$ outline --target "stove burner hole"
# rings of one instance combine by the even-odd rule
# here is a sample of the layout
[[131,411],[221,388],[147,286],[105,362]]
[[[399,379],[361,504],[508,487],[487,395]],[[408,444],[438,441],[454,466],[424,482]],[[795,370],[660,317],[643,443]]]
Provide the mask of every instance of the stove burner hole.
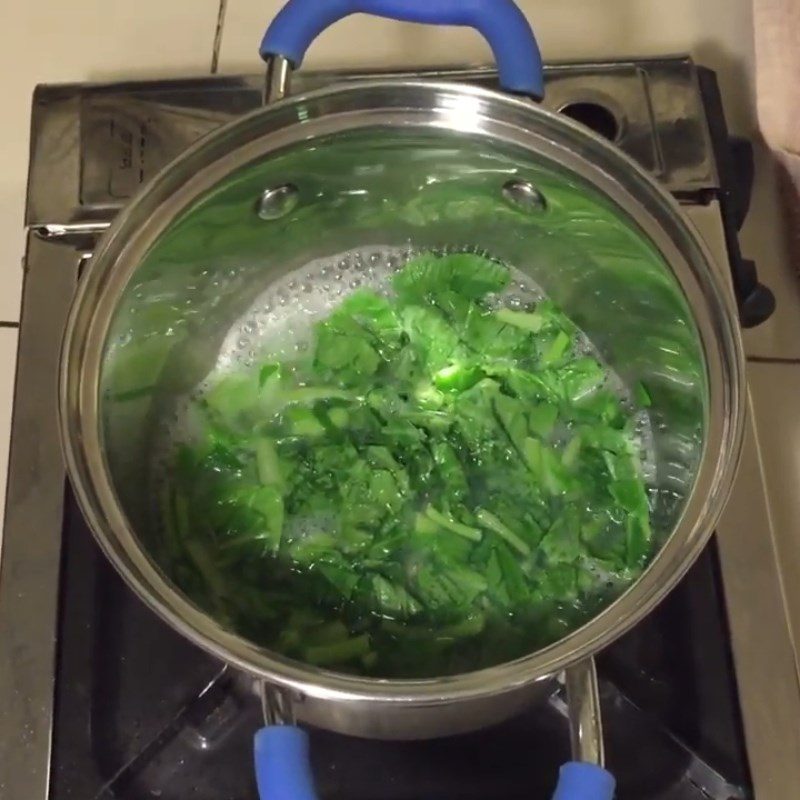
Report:
[[619,122],[614,114],[606,107],[594,102],[572,102],[559,109],[561,113],[584,125],[610,141],[615,141],[620,131]]

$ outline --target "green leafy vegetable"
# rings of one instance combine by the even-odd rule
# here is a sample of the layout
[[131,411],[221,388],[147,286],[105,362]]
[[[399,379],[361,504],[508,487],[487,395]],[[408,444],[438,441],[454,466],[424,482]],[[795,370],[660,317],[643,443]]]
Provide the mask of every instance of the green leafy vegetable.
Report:
[[[196,401],[198,435],[176,451],[171,480],[161,493],[164,567],[195,601],[242,634],[285,655],[327,667],[387,676],[428,676],[468,670],[517,656],[548,643],[579,622],[644,569],[653,549],[650,511],[630,409],[609,387],[607,369],[594,357],[578,354],[579,331],[550,300],[516,311],[501,305],[510,270],[480,255],[420,255],[394,276],[389,297],[364,288],[351,294],[316,327],[312,352],[291,362],[259,364],[253,371],[222,376]],[[633,395],[641,407],[650,405],[650,395],[639,385]]]

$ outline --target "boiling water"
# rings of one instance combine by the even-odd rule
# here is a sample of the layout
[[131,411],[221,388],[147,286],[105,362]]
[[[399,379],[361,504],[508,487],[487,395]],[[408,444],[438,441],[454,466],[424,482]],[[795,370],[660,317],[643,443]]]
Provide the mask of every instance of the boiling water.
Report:
[[[193,441],[196,430],[194,410],[197,402],[222,374],[249,370],[259,364],[279,361],[285,363],[300,359],[311,348],[315,324],[329,316],[348,294],[365,287],[385,296],[391,294],[391,277],[420,252],[408,247],[373,246],[352,250],[313,261],[271,283],[234,324],[223,341],[214,367],[192,393],[178,400],[162,429],[161,443],[156,448],[156,485],[161,481],[165,467],[177,445]],[[637,436],[644,478],[649,485],[655,480],[655,461],[652,430],[648,414],[643,410],[634,408],[628,388],[604,360],[587,336],[579,334],[575,348],[580,355],[589,355],[601,362],[607,371],[607,385],[621,400],[625,409],[635,414]],[[512,278],[505,291],[488,299],[491,306],[525,310],[547,296],[539,285],[518,269],[509,266]]]
[[[311,262],[271,283],[233,325],[224,339],[212,369],[194,391],[178,399],[165,417],[154,450],[155,460],[151,474],[153,497],[161,496],[157,488],[167,484],[177,448],[182,444],[191,444],[202,430],[198,409],[206,392],[225,374],[255,371],[264,363],[279,362],[286,364],[307,358],[313,343],[315,325],[329,316],[348,294],[360,289],[369,289],[383,295],[391,295],[391,277],[418,253],[411,248],[371,247],[351,251]],[[606,365],[606,388],[615,393],[629,414],[634,416],[644,480],[654,493],[655,465],[653,434],[648,413],[634,407],[630,393],[619,376]],[[546,297],[542,289],[523,273],[511,267],[511,280],[506,290],[485,300],[492,306],[527,310]],[[290,518],[285,519],[284,534],[289,541],[336,529],[335,517]],[[593,580],[600,586],[619,587],[620,575],[605,574],[602,566],[592,566]],[[588,355],[602,362],[600,355],[589,339],[581,333],[575,340],[576,355]],[[156,507],[158,529],[163,523],[164,509]]]

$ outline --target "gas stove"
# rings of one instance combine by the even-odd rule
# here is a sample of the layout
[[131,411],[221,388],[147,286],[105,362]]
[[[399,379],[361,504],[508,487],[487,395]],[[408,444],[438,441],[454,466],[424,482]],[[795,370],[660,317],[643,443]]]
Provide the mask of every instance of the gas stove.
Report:
[[[111,219],[137,188],[199,137],[262,103],[263,77],[238,76],[120,84],[39,87],[34,98],[27,212],[28,238],[0,593],[0,795],[5,800],[179,800],[255,800],[256,792],[251,763],[252,734],[262,723],[260,702],[251,680],[187,642],[153,615],[121,581],[96,547],[69,490],[59,447],[56,406],[58,353],[67,310],[83,266]],[[678,588],[652,615],[598,658],[608,768],[617,775],[619,800],[786,800],[800,784],[800,759],[787,757],[797,747],[800,698],[796,692],[792,639],[779,594],[780,567],[769,544],[755,545],[754,532],[768,516],[754,439],[750,430],[735,495],[749,498],[740,526],[714,538]],[[570,115],[614,141],[672,192],[701,231],[738,303],[743,327],[757,325],[772,313],[773,295],[758,283],[754,265],[740,254],[736,232],[748,210],[753,158],[746,142],[729,139],[714,75],[682,57],[659,60],[557,65],[547,68],[547,107]],[[394,800],[549,797],[559,764],[569,759],[569,735],[564,698],[557,692],[548,703],[524,710],[509,722],[476,733],[426,742],[379,742],[311,731],[316,782],[323,800]],[[495,84],[490,69],[451,69],[390,75]],[[301,92],[331,83],[377,77],[375,73],[300,73],[293,88]],[[747,640],[758,619],[760,647]],[[781,715],[766,714],[770,704],[779,703]]]

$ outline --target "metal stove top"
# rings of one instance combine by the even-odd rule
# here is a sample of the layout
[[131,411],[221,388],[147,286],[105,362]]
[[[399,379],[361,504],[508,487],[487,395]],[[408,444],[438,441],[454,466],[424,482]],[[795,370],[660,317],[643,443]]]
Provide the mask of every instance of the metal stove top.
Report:
[[[250,768],[251,734],[260,723],[259,706],[247,681],[186,642],[155,618],[119,580],[92,541],[67,487],[58,441],[56,407],[58,351],[66,313],[82,267],[111,218],[144,181],[199,137],[261,103],[263,78],[246,76],[175,81],[39,87],[34,98],[27,213],[28,239],[0,593],[0,795],[7,800],[194,798],[245,800],[256,797]],[[771,543],[758,454],[750,432],[735,496],[742,521],[712,544],[676,591],[656,612],[599,659],[609,766],[619,777],[619,800],[685,800],[747,798],[786,800],[800,784],[800,701],[777,564]],[[740,255],[735,233],[746,213],[752,176],[746,143],[728,141],[714,74],[679,59],[552,66],[547,71],[547,106],[570,114],[613,139],[675,194],[700,229],[738,301],[744,325],[756,324],[771,311],[771,295],[758,284],[753,265]],[[374,743],[314,731],[315,770],[323,797],[353,800],[546,797],[558,764],[568,756],[568,736],[562,701],[556,696],[549,705],[527,710],[510,723],[475,734],[423,743]],[[294,89],[301,92],[332,82],[377,77],[358,73],[297,73]],[[462,80],[493,85],[491,69],[415,72],[413,77]],[[757,626],[760,647],[750,646]]]

